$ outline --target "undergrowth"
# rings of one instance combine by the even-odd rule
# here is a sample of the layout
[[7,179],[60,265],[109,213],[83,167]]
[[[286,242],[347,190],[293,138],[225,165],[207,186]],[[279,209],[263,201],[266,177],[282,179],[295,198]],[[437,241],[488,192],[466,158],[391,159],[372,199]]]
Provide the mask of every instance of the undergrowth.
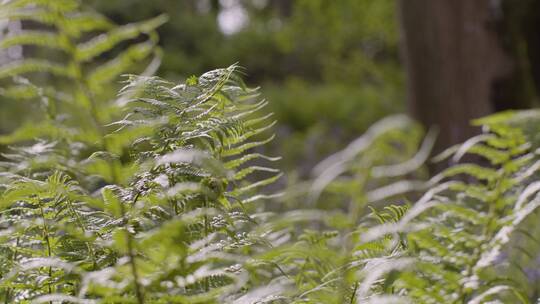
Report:
[[[241,81],[241,69],[236,65],[194,76],[179,85],[152,75],[159,63],[156,28],[166,20],[162,17],[121,27],[73,0],[13,0],[1,5],[0,18],[24,22],[28,29],[0,41],[2,49],[23,45],[28,52],[22,60],[0,67],[4,98],[32,99],[41,105],[42,120],[25,124],[11,134],[0,136],[0,143],[10,147],[0,164],[0,298],[4,303],[534,303],[539,296],[539,280],[534,274],[540,243],[536,236],[540,185],[536,178],[540,163],[537,156],[535,130],[536,112],[502,113],[473,122],[483,128],[483,133],[440,154],[435,161],[448,161],[449,168],[430,178],[425,167],[437,133],[432,131],[422,136],[421,128],[404,116],[388,117],[373,125],[366,133],[313,169],[313,179],[305,182],[290,182],[284,193],[276,194],[271,187],[283,175],[270,164],[280,158],[264,154],[264,145],[271,141],[272,115],[263,113],[267,102]],[[110,94],[119,75],[131,71],[141,63],[148,63],[141,76],[125,75],[117,97]]]

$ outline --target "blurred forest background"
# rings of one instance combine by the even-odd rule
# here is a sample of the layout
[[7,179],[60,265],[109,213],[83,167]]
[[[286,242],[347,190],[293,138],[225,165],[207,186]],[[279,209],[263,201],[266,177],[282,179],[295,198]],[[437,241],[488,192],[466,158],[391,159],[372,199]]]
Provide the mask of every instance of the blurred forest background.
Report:
[[[540,40],[538,32],[540,4],[535,0],[512,1],[475,0],[471,1],[417,0],[405,1],[383,0],[143,0],[85,0],[85,4],[103,13],[119,24],[144,20],[167,12],[170,20],[159,29],[164,60],[157,74],[177,81],[217,67],[224,67],[236,62],[245,68],[248,85],[260,85],[278,121],[276,139],[271,146],[278,154],[287,156],[280,164],[285,171],[296,169],[300,176],[308,174],[313,165],[330,153],[342,147],[364,131],[372,123],[389,114],[407,111],[426,126],[438,125],[441,130],[436,150],[464,140],[477,131],[469,127],[469,120],[500,110],[535,106],[540,85]],[[32,104],[3,100],[0,111],[0,132],[6,134],[21,124],[19,112],[33,108]],[[8,50],[3,59],[9,61],[12,56],[20,56],[20,50]]]

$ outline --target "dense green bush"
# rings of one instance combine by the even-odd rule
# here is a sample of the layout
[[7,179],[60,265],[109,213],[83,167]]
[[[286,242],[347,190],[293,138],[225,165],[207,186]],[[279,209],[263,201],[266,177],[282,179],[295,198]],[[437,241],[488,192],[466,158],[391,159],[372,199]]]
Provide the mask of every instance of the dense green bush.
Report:
[[[5,40],[1,46],[33,45],[35,59],[26,58],[0,68],[0,75],[6,83],[3,94],[14,99],[27,98],[41,103],[40,120],[22,126],[12,134],[0,136],[0,143],[11,146],[0,164],[0,299],[6,303],[441,303],[537,303],[540,285],[535,270],[540,243],[536,236],[539,205],[537,112],[503,113],[476,121],[484,133],[437,156],[436,161],[448,161],[449,168],[430,178],[424,167],[436,135],[433,130],[423,135],[420,127],[403,115],[392,116],[375,123],[361,136],[314,167],[310,181],[296,182],[290,177],[284,193],[271,195],[266,188],[282,177],[270,164],[280,158],[264,155],[265,145],[271,141],[272,115],[263,113],[266,102],[242,82],[236,65],[194,76],[178,84],[151,75],[159,59],[154,28],[164,21],[161,17],[141,23],[118,27],[99,14],[81,8],[75,0],[36,1],[16,0],[0,6],[0,15],[13,20],[31,20],[36,29]],[[146,59],[149,64],[142,76],[126,75],[119,96],[110,96],[113,79]],[[42,58],[51,48],[61,51]]]

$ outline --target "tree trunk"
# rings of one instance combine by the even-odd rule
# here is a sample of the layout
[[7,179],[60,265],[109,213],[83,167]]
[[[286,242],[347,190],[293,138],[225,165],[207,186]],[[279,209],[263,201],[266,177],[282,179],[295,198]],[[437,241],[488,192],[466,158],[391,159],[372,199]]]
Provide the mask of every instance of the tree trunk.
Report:
[[403,57],[407,73],[407,100],[410,114],[426,126],[439,126],[440,133],[435,149],[435,153],[449,146],[463,141],[479,131],[470,126],[470,120],[513,105],[506,103],[505,84],[514,72],[513,60],[502,47],[498,25],[503,11],[497,1],[487,0],[400,0],[400,14]]

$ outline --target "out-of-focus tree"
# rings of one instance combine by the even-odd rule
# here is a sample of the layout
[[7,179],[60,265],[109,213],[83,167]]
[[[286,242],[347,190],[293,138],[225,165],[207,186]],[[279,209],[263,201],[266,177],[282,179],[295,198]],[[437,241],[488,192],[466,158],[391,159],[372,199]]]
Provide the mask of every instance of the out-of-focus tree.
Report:
[[537,98],[538,84],[538,49],[540,34],[530,26],[540,22],[539,1],[439,0],[400,0],[400,8],[403,38],[404,56],[407,70],[408,106],[412,115],[427,126],[438,125],[441,130],[437,146],[439,150],[467,139],[478,131],[469,125],[470,120],[499,110],[531,107]]

